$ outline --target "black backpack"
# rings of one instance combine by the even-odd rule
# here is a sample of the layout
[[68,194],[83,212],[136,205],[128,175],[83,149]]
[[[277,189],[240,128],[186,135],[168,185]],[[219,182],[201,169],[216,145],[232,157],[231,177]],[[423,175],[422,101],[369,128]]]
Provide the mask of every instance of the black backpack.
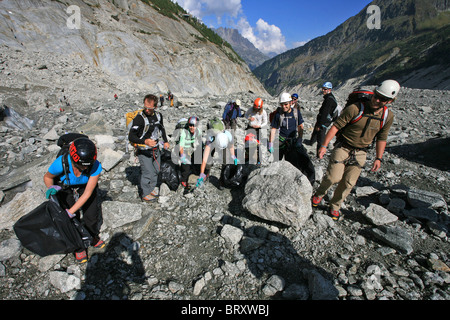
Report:
[[369,102],[373,96],[373,92],[371,91],[358,88],[351,92],[348,97],[344,108],[347,107],[352,104],[356,104],[360,103]]

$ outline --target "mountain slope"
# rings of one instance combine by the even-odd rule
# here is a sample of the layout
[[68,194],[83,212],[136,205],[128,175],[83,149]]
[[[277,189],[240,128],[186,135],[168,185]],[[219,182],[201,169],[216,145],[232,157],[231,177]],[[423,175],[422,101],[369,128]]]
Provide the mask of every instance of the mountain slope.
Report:
[[372,16],[367,13],[367,7],[355,16],[350,18],[331,32],[309,42],[304,46],[286,52],[268,61],[253,71],[262,82],[268,91],[274,94],[286,89],[293,88],[303,85],[317,85],[325,80],[332,81],[337,85],[342,84],[349,79],[358,78],[360,82],[371,83],[390,77],[396,78],[404,85],[421,88],[450,88],[450,81],[443,71],[449,69],[450,63],[447,58],[450,47],[450,2],[443,0],[408,0],[402,1],[380,0],[370,3],[379,6],[381,14],[381,29],[369,29],[366,21]]
[[[166,92],[170,90],[176,95],[199,96],[213,94],[228,94],[250,90],[256,93],[267,94],[263,87],[250,71],[248,67],[220,37],[201,23],[186,14],[183,9],[169,0],[82,0],[65,1],[9,0],[0,2],[0,44],[28,53],[38,52],[56,56],[63,60],[81,59],[88,65],[95,68],[105,77],[112,87],[128,92],[137,90],[149,92]],[[80,25],[78,29],[68,28],[68,22],[76,13],[67,11],[71,5],[80,8]]]
[[213,30],[218,34],[233,47],[233,48],[247,64],[250,68],[252,70],[259,66],[264,62],[270,58],[265,55],[254,46],[249,40],[245,38],[240,34],[238,30],[230,28],[225,28],[221,27]]

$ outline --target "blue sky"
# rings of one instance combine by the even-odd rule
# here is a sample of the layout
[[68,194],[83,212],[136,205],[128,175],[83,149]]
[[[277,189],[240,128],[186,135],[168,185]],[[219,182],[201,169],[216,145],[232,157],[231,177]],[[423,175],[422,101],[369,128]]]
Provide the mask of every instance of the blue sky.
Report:
[[266,54],[270,52],[278,54],[285,51],[299,46],[310,40],[323,35],[333,30],[339,25],[362,10],[371,0],[346,0],[342,1],[334,0],[309,1],[299,0],[178,0],[172,0],[203,21],[205,25],[212,28],[227,27],[238,29],[243,36],[249,40],[261,51]]

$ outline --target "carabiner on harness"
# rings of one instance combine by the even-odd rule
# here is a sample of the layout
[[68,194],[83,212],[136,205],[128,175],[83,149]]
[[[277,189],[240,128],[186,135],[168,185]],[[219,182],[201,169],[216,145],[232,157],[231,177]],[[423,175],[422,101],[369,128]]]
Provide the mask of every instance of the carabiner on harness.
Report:
[[360,168],[361,169],[364,167],[360,165],[356,158],[356,149],[352,149],[349,153],[349,156],[345,159],[342,161],[340,161],[334,160],[334,163],[343,163],[346,167],[349,166],[356,166]]

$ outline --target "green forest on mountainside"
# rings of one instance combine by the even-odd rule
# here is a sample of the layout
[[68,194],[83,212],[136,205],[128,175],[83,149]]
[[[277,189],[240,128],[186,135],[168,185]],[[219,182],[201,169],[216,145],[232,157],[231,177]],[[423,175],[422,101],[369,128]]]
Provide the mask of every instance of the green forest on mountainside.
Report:
[[178,21],[182,19],[194,27],[203,37],[196,37],[201,41],[209,41],[212,43],[216,44],[219,48],[223,49],[223,46],[227,47],[233,54],[229,54],[228,52],[224,51],[227,55],[229,59],[235,62],[239,63],[243,61],[241,57],[235,52],[230,44],[222,39],[222,38],[195,17],[190,16],[185,10],[175,2],[173,2],[170,0],[142,0],[142,1],[156,10],[161,14]]

